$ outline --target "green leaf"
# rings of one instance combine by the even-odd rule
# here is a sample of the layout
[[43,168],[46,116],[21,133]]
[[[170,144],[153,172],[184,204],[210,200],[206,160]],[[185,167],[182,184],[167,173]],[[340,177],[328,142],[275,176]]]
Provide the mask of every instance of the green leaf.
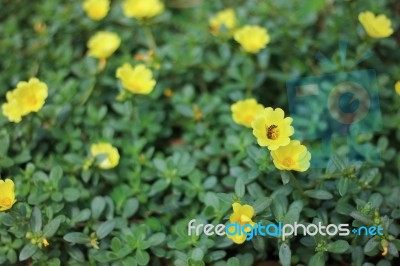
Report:
[[323,252],[319,252],[317,253],[311,257],[310,261],[309,262],[309,266],[323,266],[325,265],[325,261],[324,254]]
[[133,216],[137,211],[139,207],[139,201],[135,198],[131,198],[127,200],[124,207],[122,216],[125,218],[129,218]]
[[104,210],[106,205],[105,199],[104,198],[100,196],[97,196],[92,200],[91,205],[91,210],[93,219],[98,219]]
[[206,206],[211,206],[215,209],[219,209],[220,205],[219,199],[218,199],[217,195],[213,192],[207,192],[204,198],[204,202]]
[[165,179],[161,179],[157,181],[152,185],[151,190],[149,193],[150,196],[152,196],[166,189],[169,185],[169,184]]
[[32,211],[30,218],[30,224],[32,232],[39,232],[42,228],[42,217],[41,210],[36,206],[35,206]]
[[350,216],[354,218],[356,220],[366,225],[372,225],[373,223],[372,219],[362,213],[358,211],[352,211],[350,214]]
[[13,249],[9,249],[7,253],[7,258],[9,261],[11,263],[15,265],[17,261],[17,254],[15,250]]
[[284,243],[280,246],[279,253],[279,258],[282,265],[283,266],[290,266],[291,264],[291,250],[289,246],[285,243]]
[[343,177],[339,179],[338,187],[338,191],[341,196],[345,196],[348,190],[350,181],[349,180],[348,178]]
[[38,248],[37,246],[30,243],[29,243],[24,246],[19,255],[19,259],[20,261],[24,261],[28,259],[34,255],[38,250]]
[[82,233],[78,232],[71,232],[73,233],[69,233],[64,236],[63,239],[68,242],[80,244],[86,244],[90,242],[90,238],[86,235]]
[[163,233],[157,233],[153,235],[148,239],[148,241],[150,245],[151,246],[155,246],[159,245],[164,242],[164,241],[166,237],[167,236]]
[[67,247],[67,251],[70,256],[75,260],[82,263],[85,262],[85,258],[83,253],[80,249],[73,247]]
[[245,186],[241,178],[237,178],[235,185],[235,194],[240,197],[243,197],[245,192]]
[[116,224],[114,220],[109,220],[111,221],[107,221],[100,225],[96,231],[96,236],[97,234],[98,239],[102,239],[111,233],[114,228]]
[[284,185],[288,183],[289,183],[291,175],[292,174],[288,171],[282,171],[280,172],[281,174],[282,181]]
[[371,254],[375,252],[378,248],[379,243],[373,238],[371,238],[371,240],[370,238],[366,244],[365,243],[364,249],[364,253],[369,254]]
[[80,211],[79,214],[72,218],[74,219],[72,220],[74,223],[87,221],[90,218],[91,212],[89,209],[84,209]]
[[254,202],[252,206],[253,206],[255,213],[258,214],[262,212],[269,207],[272,203],[272,199],[267,197],[263,197],[259,198]]
[[9,149],[10,139],[8,134],[6,132],[5,135],[3,135],[0,139],[0,155],[3,156],[7,155],[8,149]]
[[168,170],[167,165],[165,160],[161,159],[155,158],[153,161],[155,168],[159,171],[163,173],[164,173]]
[[58,181],[62,178],[63,172],[62,168],[61,167],[57,165],[52,168],[50,173],[49,178],[52,181]]
[[333,198],[333,196],[330,192],[323,190],[308,190],[304,192],[306,195],[312,198],[323,200],[328,200]]
[[196,248],[192,250],[191,258],[196,261],[199,261],[203,259],[204,255],[204,253],[202,249],[200,248]]
[[73,202],[79,199],[80,195],[80,191],[76,188],[69,187],[71,188],[67,188],[63,190],[64,199],[68,202]]
[[149,259],[150,261],[149,255],[146,251],[139,249],[136,252],[136,260],[139,265],[148,265]]
[[238,258],[234,257],[233,257],[229,259],[228,260],[226,265],[229,266],[240,266],[240,262]]
[[11,158],[7,157],[2,157],[0,160],[0,167],[5,168],[6,168],[10,167],[14,165],[14,161]]
[[332,242],[328,244],[327,249],[328,251],[332,253],[336,253],[339,254],[344,253],[348,250],[350,246],[347,241],[343,240],[337,240],[339,241]]
[[56,233],[63,219],[63,217],[62,216],[58,216],[49,222],[44,228],[43,233],[46,238],[51,237]]
[[333,154],[331,160],[332,162],[335,166],[337,170],[342,171],[346,168],[346,165],[343,159],[343,158],[336,154]]

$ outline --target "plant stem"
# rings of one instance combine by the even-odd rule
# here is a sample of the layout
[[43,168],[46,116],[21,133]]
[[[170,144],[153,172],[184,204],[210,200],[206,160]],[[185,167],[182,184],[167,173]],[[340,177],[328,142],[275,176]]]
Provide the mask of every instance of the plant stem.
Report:
[[301,185],[297,179],[296,178],[291,171],[288,171],[290,176],[290,178],[292,182],[298,191],[303,195],[304,193],[304,191]]
[[146,39],[148,43],[149,49],[153,50],[154,52],[157,48],[157,46],[152,32],[150,26],[143,26],[143,28]]

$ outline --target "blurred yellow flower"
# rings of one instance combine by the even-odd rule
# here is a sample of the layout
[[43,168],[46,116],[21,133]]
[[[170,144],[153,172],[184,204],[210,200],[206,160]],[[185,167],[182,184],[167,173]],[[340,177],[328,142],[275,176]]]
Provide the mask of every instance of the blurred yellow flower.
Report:
[[382,15],[375,16],[375,14],[369,11],[367,11],[359,14],[358,18],[360,22],[366,31],[369,36],[376,39],[380,38],[384,38],[388,37],[393,34],[393,30],[391,25],[391,21],[384,15],[380,14]]
[[396,82],[395,86],[395,90],[398,95],[400,95],[400,80]]
[[5,211],[11,209],[13,205],[14,205],[16,201],[15,196],[15,186],[13,181],[9,179],[4,180],[6,181],[0,180],[0,211]]
[[133,17],[140,20],[142,19],[146,19],[151,18],[158,15],[164,11],[164,5],[161,1],[157,0],[125,0],[123,3],[123,11],[125,16],[128,17]]
[[[253,207],[249,205],[242,205],[238,203],[234,203],[232,204],[233,212],[230,217],[230,223],[232,224],[237,223],[243,226],[243,225],[248,224],[253,226],[255,224],[252,220],[252,216],[253,217],[255,213]],[[232,236],[228,235],[226,236],[229,238],[235,243],[240,244],[244,242],[247,237],[244,233],[239,235],[237,231],[236,234]],[[235,229],[234,227],[230,227],[229,226],[228,231],[232,233]],[[245,232],[249,232],[250,228],[247,227],[245,231]]]
[[155,86],[157,82],[153,79],[153,75],[151,70],[147,68],[144,64],[140,64],[134,67],[132,67],[129,63],[125,63],[125,64],[117,69],[116,73],[116,77],[120,79],[122,83],[123,88],[133,93],[138,94],[147,94],[151,93]]
[[274,165],[280,170],[293,170],[303,172],[309,169],[310,165],[311,154],[310,153],[305,146],[300,144],[300,142],[296,140],[292,140],[287,146],[281,147],[275,150],[271,151],[271,157],[272,155]]
[[292,136],[294,132],[294,128],[291,126],[292,118],[288,117],[284,118],[284,111],[279,108],[274,109],[270,107],[264,109],[262,113],[257,116],[253,121],[251,125],[253,129],[253,134],[257,139],[258,144],[263,147],[266,146],[270,150],[276,150],[281,146],[285,146],[289,144],[290,140],[290,136]]
[[7,92],[6,97],[7,103],[3,104],[2,107],[3,114],[7,117],[9,121],[18,123],[21,121],[22,117],[32,112],[38,112],[43,106],[48,95],[48,89],[47,85],[36,78],[32,78],[27,82],[23,81],[18,83],[16,88],[12,91]]
[[42,245],[43,243],[44,247],[46,247],[50,245],[47,239],[45,238],[42,239]]
[[255,99],[245,99],[247,100],[242,100],[237,102],[232,105],[231,104],[232,117],[235,122],[236,123],[244,126],[250,128],[252,122],[257,115],[263,112],[264,108],[264,106],[263,105],[258,103]]
[[118,150],[110,144],[101,142],[102,143],[92,144],[91,149],[91,155],[94,157],[101,156],[105,156],[103,157],[105,158],[101,157],[99,162],[98,163],[98,167],[102,169],[111,169],[117,166],[119,162],[120,156]]
[[262,49],[266,47],[266,46],[270,41],[270,37],[267,30],[266,29],[259,26],[253,26],[247,25],[237,30],[234,35],[234,39],[242,46],[243,50],[249,53],[256,53],[260,51]]
[[88,17],[94,20],[100,20],[104,18],[108,14],[110,7],[110,1],[108,0],[86,0],[83,4],[82,6]]
[[112,32],[111,32],[102,31],[98,32],[93,36],[89,39],[87,46],[89,50],[89,56],[90,56],[101,59],[105,59],[111,56],[119,47],[121,43],[121,40],[117,34]]
[[169,98],[173,96],[174,92],[173,91],[171,88],[167,88],[164,92],[164,96]]
[[221,31],[222,30],[226,29],[228,33],[231,33],[234,28],[235,28],[236,24],[236,16],[235,12],[232,8],[228,8],[219,12],[209,20],[210,29],[213,34],[218,35]]
[[47,27],[46,24],[40,21],[36,22],[35,21],[34,28],[35,32],[41,34],[46,32],[47,31]]
[[197,121],[201,120],[203,118],[203,114],[200,108],[197,104],[194,104],[193,106],[194,120]]

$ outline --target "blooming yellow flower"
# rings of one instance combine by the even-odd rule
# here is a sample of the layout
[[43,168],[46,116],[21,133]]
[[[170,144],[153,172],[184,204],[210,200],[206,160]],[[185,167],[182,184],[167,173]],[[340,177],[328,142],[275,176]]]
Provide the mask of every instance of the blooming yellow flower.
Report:
[[296,140],[292,140],[287,146],[280,147],[276,150],[271,151],[271,155],[273,159],[274,165],[280,170],[293,170],[301,172],[307,171],[310,166],[311,155],[305,146],[300,144],[300,142]]
[[16,88],[6,94],[7,103],[3,104],[2,107],[3,114],[7,117],[9,121],[19,123],[22,117],[32,112],[38,112],[43,106],[48,95],[48,89],[47,85],[36,78],[32,78],[27,82],[23,81],[18,83]]
[[111,169],[117,166],[119,162],[120,156],[118,150],[110,144],[108,143],[96,143],[98,144],[93,144],[91,147],[91,154],[93,157],[102,156],[106,156],[103,158],[99,158],[103,160],[101,160],[98,165],[99,168],[104,169]]
[[236,123],[244,126],[250,128],[252,122],[257,115],[263,112],[264,108],[265,107],[261,104],[257,103],[258,102],[254,99],[248,99],[240,101],[239,101],[231,105],[232,117],[233,119]]
[[87,0],[82,4],[83,8],[87,15],[89,17],[94,20],[100,20],[104,18],[108,14],[110,7],[110,1],[108,0]]
[[122,83],[123,88],[133,93],[138,94],[147,94],[151,93],[155,86],[157,82],[153,79],[153,75],[151,70],[147,68],[144,64],[140,64],[134,67],[132,67],[129,63],[125,63],[125,64],[117,69],[116,73],[116,77],[120,79]]
[[262,49],[266,47],[266,46],[270,41],[270,37],[267,30],[266,29],[259,26],[253,26],[247,25],[237,30],[234,35],[234,39],[242,46],[243,50],[249,53],[256,53],[260,51]]
[[219,12],[209,20],[210,29],[213,34],[217,35],[220,33],[221,29],[226,28],[227,31],[230,32],[235,28],[236,22],[236,16],[235,12],[232,8],[228,8]]
[[400,80],[396,82],[395,86],[395,90],[398,95],[400,95]]
[[384,38],[388,37],[393,34],[393,30],[391,25],[391,21],[384,15],[380,14],[382,15],[375,16],[375,14],[369,11],[367,11],[359,14],[358,18],[360,22],[366,31],[369,36],[376,39],[380,38]]
[[121,40],[117,34],[112,32],[100,31],[90,38],[87,44],[87,46],[89,50],[89,56],[90,56],[101,59],[105,59],[111,56],[119,47],[121,43]]
[[[242,226],[246,224],[252,225],[256,224],[252,221],[252,217],[254,216],[254,210],[252,206],[248,205],[242,205],[238,203],[234,203],[232,204],[233,212],[230,217],[230,223],[232,224],[237,223],[241,225]],[[229,238],[234,242],[238,244],[242,243],[246,240],[247,236],[241,233],[240,236],[238,232],[233,236],[227,235],[228,239]],[[231,233],[233,232],[235,228],[231,227],[227,228]],[[250,231],[250,228],[246,228],[245,231],[248,232]]]
[[284,118],[284,111],[279,108],[274,109],[270,107],[263,109],[262,113],[256,116],[251,125],[253,129],[253,134],[257,139],[258,144],[263,147],[266,146],[270,150],[276,150],[281,146],[285,146],[289,144],[290,140],[290,136],[294,134],[294,129],[291,125],[293,119],[289,117]]
[[151,18],[158,15],[164,11],[164,5],[161,1],[157,0],[125,0],[123,3],[123,11],[125,16],[128,17],[133,17],[140,20],[143,19]]
[[15,186],[13,181],[9,179],[4,180],[6,181],[0,180],[0,211],[5,211],[11,209],[15,202],[16,202],[15,195]]

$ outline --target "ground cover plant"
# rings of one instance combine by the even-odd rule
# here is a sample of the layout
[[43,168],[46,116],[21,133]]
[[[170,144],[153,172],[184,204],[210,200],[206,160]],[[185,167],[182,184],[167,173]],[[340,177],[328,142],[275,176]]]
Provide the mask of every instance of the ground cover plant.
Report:
[[[385,0],[234,1],[180,0],[125,0],[45,1],[3,0],[0,4],[0,86],[1,90],[0,141],[0,265],[229,265],[349,265],[378,266],[399,265],[400,178],[399,134],[400,79],[399,26],[400,2]],[[311,234],[254,236],[250,241],[247,234],[218,235],[196,234],[187,229],[194,218],[197,224],[271,225],[275,224],[332,225],[348,224],[355,231],[345,235]],[[320,84],[319,91],[309,85],[309,81]],[[300,98],[311,91],[312,98]]]

